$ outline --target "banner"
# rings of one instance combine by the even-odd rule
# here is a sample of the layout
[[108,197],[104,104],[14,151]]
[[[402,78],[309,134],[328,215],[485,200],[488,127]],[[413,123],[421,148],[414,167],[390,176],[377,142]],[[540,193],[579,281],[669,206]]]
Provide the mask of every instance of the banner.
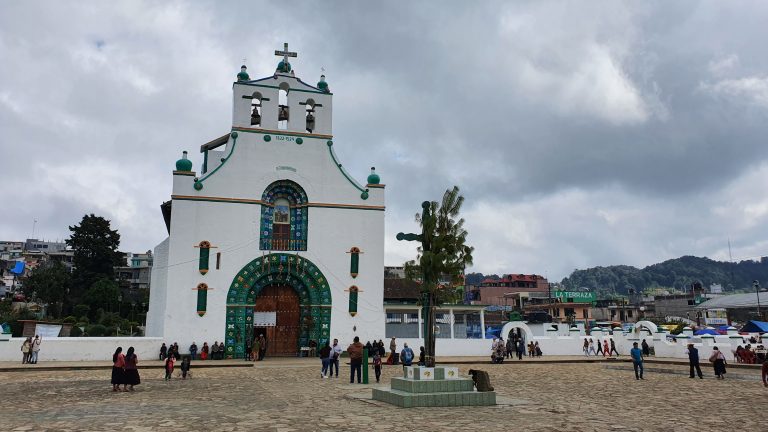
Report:
[[43,324],[37,323],[35,329],[35,334],[40,336],[43,338],[49,338],[58,337],[59,334],[62,328],[62,325],[50,324]]
[[595,293],[586,291],[562,291],[558,290],[553,293],[554,298],[560,298],[564,301],[569,301],[579,303],[588,303],[596,301]]
[[272,312],[254,312],[253,319],[254,327],[272,327],[276,326],[276,312],[274,311]]

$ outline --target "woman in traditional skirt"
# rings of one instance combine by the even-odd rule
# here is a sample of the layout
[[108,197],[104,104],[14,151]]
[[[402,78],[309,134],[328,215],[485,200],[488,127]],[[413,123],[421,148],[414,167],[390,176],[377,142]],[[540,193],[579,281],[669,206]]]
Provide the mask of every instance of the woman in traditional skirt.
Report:
[[[134,386],[140,384],[140,378],[137,367],[138,359],[135,353],[133,347],[129,347],[126,353],[125,358],[125,378],[123,383],[124,385],[124,391],[131,390],[129,391],[134,391]],[[130,386],[130,388],[126,389],[127,386]]]
[[725,357],[723,353],[715,346],[713,348],[713,352],[709,359],[713,364],[715,374],[717,377],[717,379],[723,379],[726,372],[726,366]]
[[119,386],[124,383],[124,375],[125,357],[122,353],[122,347],[118,347],[113,355],[113,367],[111,377],[111,382],[113,386],[113,392],[119,391]]
[[208,358],[210,349],[207,343],[208,342],[204,342],[203,346],[201,350],[201,357],[200,355],[201,360],[207,360]]

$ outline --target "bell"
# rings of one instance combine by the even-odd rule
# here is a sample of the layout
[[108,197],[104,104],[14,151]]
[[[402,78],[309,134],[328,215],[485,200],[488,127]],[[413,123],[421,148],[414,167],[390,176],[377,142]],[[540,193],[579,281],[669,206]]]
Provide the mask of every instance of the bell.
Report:
[[254,109],[254,110],[251,117],[251,125],[260,125],[261,119],[261,117],[259,113],[258,114],[258,110]]
[[310,133],[312,132],[315,127],[315,117],[310,113],[308,113],[306,117],[306,130]]
[[283,105],[279,105],[279,114],[278,121],[285,121],[289,120],[289,110],[288,106]]

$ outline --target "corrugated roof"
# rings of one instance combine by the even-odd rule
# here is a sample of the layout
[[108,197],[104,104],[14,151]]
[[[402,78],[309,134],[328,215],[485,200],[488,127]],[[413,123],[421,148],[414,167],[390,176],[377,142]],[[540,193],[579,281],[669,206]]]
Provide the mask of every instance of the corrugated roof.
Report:
[[[726,308],[736,309],[739,308],[756,308],[758,303],[758,297],[756,293],[746,293],[744,294],[736,294],[718,297],[699,304],[696,308],[701,309]],[[768,292],[760,292],[759,297],[761,306],[768,306]]]

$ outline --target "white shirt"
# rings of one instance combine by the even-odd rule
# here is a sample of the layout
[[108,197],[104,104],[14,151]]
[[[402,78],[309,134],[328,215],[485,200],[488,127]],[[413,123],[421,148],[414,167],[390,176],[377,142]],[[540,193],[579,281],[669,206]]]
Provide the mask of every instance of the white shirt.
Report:
[[336,344],[338,345],[331,346],[330,358],[333,359],[334,355],[334,354],[338,354],[339,358],[341,355],[341,354],[343,351],[340,345]]

